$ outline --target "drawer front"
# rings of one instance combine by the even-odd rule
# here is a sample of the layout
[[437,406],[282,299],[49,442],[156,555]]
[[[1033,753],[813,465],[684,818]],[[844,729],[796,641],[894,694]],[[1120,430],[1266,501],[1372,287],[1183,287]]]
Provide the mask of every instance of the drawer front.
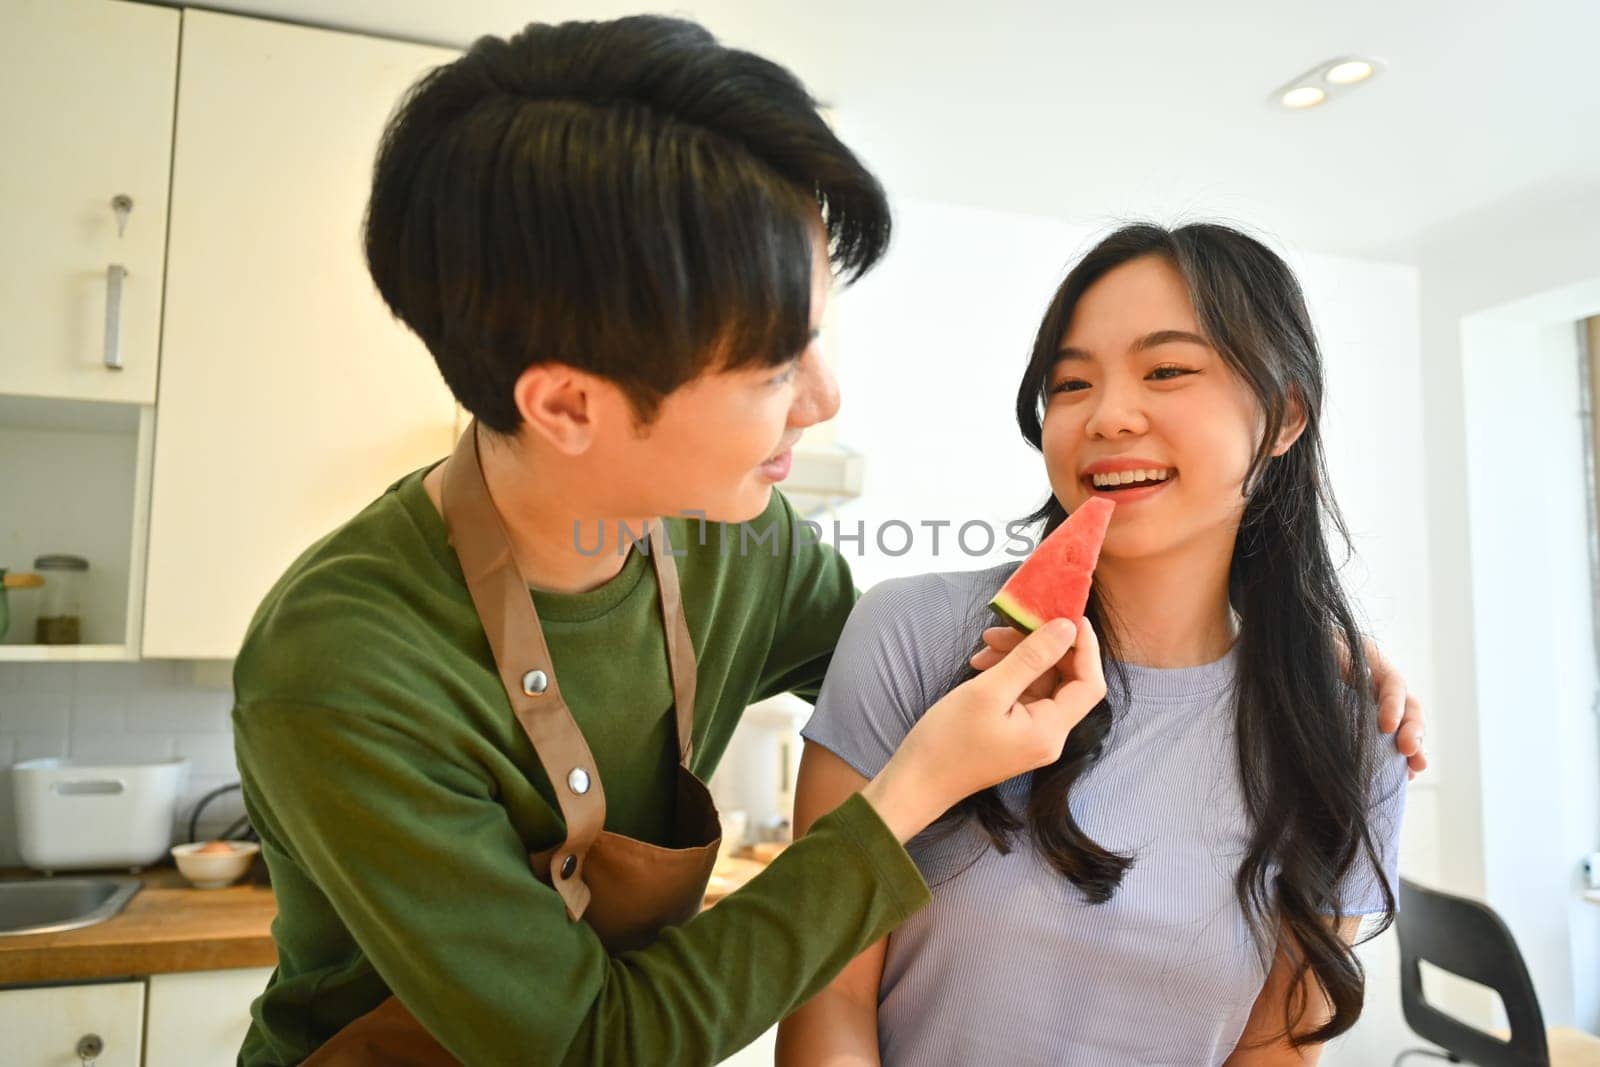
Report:
[[139,1067],[141,1060],[145,986],[142,981],[7,989],[0,990],[0,1033],[5,1035],[7,1067],[79,1067],[86,1061],[83,1052],[99,1051],[92,1061],[97,1067]]

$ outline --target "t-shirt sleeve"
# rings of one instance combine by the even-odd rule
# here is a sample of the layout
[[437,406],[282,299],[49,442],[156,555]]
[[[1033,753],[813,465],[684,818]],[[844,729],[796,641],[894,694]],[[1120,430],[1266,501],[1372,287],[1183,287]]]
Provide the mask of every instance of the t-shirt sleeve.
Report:
[[1409,775],[1407,760],[1394,750],[1391,737],[1381,741],[1385,754],[1373,779],[1369,809],[1369,825],[1380,866],[1375,871],[1370,858],[1363,853],[1359,856],[1342,884],[1340,914],[1346,917],[1368,916],[1383,912],[1386,908],[1382,886],[1387,885],[1394,899],[1398,902],[1399,884],[1398,857]]
[[979,632],[961,598],[953,596],[949,583],[936,574],[885,581],[869,590],[856,605],[845,626],[803,737],[828,749],[868,779],[877,775],[927,708],[962,678]]

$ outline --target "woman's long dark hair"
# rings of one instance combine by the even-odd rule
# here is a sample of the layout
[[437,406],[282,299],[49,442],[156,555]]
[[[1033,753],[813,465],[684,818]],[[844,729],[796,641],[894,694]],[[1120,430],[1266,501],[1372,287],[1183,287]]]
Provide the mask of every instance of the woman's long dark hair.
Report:
[[[1377,876],[1386,907],[1373,936],[1390,922],[1395,907],[1369,823],[1370,788],[1381,757],[1371,682],[1355,617],[1340,583],[1328,541],[1334,535],[1349,551],[1349,536],[1329,488],[1320,431],[1323,385],[1321,357],[1300,286],[1289,267],[1259,241],[1225,226],[1198,223],[1173,230],[1143,223],[1122,228],[1098,244],[1068,275],[1045,312],[1017,398],[1017,421],[1027,443],[1041,450],[1043,408],[1060,344],[1082,295],[1113,268],[1148,255],[1164,258],[1183,276],[1202,329],[1215,349],[1258,399],[1265,429],[1244,483],[1245,508],[1231,563],[1230,600],[1242,623],[1236,649],[1236,740],[1240,782],[1253,834],[1236,876],[1236,893],[1264,962],[1283,946],[1298,965],[1286,1013],[1296,1046],[1324,1042],[1351,1028],[1362,1010],[1364,971],[1333,923],[1342,910],[1341,883],[1364,862]],[[966,800],[949,814],[976,820],[997,848],[1006,852],[1024,825],[1041,855],[1096,904],[1110,899],[1134,858],[1107,850],[1079,828],[1069,805],[1069,791],[1100,754],[1114,725],[1111,701],[1102,701],[1070,735],[1058,761],[1034,773],[1027,806],[1019,819],[993,788]],[[1101,638],[1108,670],[1115,665],[1116,619],[1096,589],[1085,612]],[[1316,1029],[1300,1032],[1308,1006],[1303,980],[1309,972],[1325,994],[1333,1016]],[[1284,456],[1273,458],[1270,448],[1299,405],[1306,428]],[[1054,496],[1032,516],[1048,535],[1067,517]]]

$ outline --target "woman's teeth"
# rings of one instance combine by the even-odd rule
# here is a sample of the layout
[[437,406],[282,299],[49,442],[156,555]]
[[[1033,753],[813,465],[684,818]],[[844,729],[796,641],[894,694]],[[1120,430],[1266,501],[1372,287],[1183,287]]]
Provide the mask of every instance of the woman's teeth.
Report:
[[1092,485],[1098,489],[1110,489],[1137,484],[1163,482],[1169,479],[1174,472],[1172,469],[1141,469],[1092,475]]

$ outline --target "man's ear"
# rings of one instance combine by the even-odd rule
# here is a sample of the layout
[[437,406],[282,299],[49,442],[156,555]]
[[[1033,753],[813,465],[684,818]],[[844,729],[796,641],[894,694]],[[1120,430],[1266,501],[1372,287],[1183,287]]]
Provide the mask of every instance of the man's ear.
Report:
[[542,363],[530,367],[519,376],[513,387],[513,397],[526,431],[538,434],[560,453],[576,456],[587,450],[595,439],[598,380],[565,364]]
[[1298,395],[1291,393],[1288,411],[1272,448],[1271,455],[1277,457],[1284,455],[1303,433],[1307,424],[1304,407]]

